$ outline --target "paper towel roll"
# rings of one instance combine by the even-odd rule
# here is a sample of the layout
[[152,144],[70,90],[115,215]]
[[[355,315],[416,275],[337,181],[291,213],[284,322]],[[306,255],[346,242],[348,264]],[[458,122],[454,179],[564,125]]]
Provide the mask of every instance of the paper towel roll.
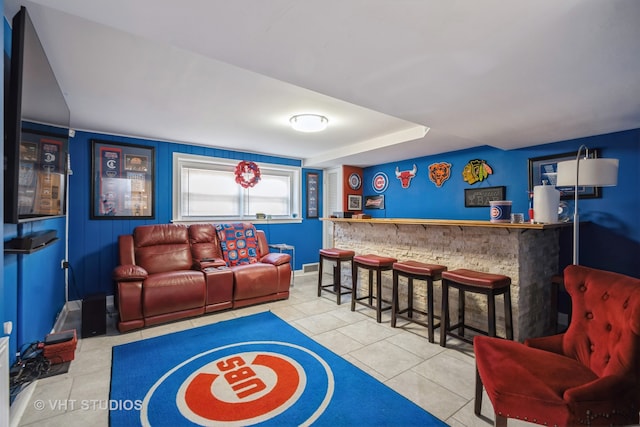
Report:
[[538,186],[534,186],[533,204],[535,221],[539,223],[554,223],[558,222],[558,211],[560,199],[560,193],[554,186],[548,185],[542,185]]

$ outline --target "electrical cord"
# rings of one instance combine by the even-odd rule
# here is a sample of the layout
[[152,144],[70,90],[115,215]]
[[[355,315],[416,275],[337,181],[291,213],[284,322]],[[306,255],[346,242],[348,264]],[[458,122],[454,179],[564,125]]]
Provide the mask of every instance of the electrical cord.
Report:
[[71,274],[71,282],[73,289],[76,293],[79,299],[82,295],[80,292],[77,286],[76,281],[75,274],[70,262],[66,261],[66,265],[69,270]]
[[44,343],[40,342],[29,343],[27,348],[21,351],[16,361],[10,369],[10,401],[12,401],[26,385],[49,373],[51,366],[51,362],[44,356],[43,351]]

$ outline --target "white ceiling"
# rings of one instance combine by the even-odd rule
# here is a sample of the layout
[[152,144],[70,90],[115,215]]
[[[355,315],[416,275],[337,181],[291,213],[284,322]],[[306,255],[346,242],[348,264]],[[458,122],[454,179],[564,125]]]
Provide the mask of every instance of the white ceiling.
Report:
[[[303,159],[306,167],[326,167],[338,164],[365,166],[483,145],[510,149],[640,127],[640,1],[636,0],[218,0],[5,0],[5,16],[12,17],[21,5],[26,5],[69,104],[72,128],[255,152]],[[289,116],[304,112],[321,113],[330,119],[329,129],[321,133],[307,134],[295,132],[288,125]]]

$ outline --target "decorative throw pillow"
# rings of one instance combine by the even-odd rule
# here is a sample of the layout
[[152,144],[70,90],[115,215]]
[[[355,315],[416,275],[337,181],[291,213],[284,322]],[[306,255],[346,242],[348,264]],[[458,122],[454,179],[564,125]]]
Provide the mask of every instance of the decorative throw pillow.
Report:
[[232,223],[230,224],[217,224],[216,228],[221,245],[224,259],[228,266],[233,266],[246,264],[250,264],[258,262],[258,246],[255,226],[250,223]]

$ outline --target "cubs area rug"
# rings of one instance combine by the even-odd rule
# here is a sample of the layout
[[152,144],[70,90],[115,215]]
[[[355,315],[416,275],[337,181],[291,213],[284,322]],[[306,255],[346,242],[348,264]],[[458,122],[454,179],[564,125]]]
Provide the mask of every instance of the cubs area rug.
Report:
[[445,424],[404,397],[306,336],[273,314],[266,312],[168,335],[113,347],[110,401],[110,423],[112,427],[141,425],[146,426],[245,426],[249,425],[282,426],[314,425],[325,426],[444,426]]

